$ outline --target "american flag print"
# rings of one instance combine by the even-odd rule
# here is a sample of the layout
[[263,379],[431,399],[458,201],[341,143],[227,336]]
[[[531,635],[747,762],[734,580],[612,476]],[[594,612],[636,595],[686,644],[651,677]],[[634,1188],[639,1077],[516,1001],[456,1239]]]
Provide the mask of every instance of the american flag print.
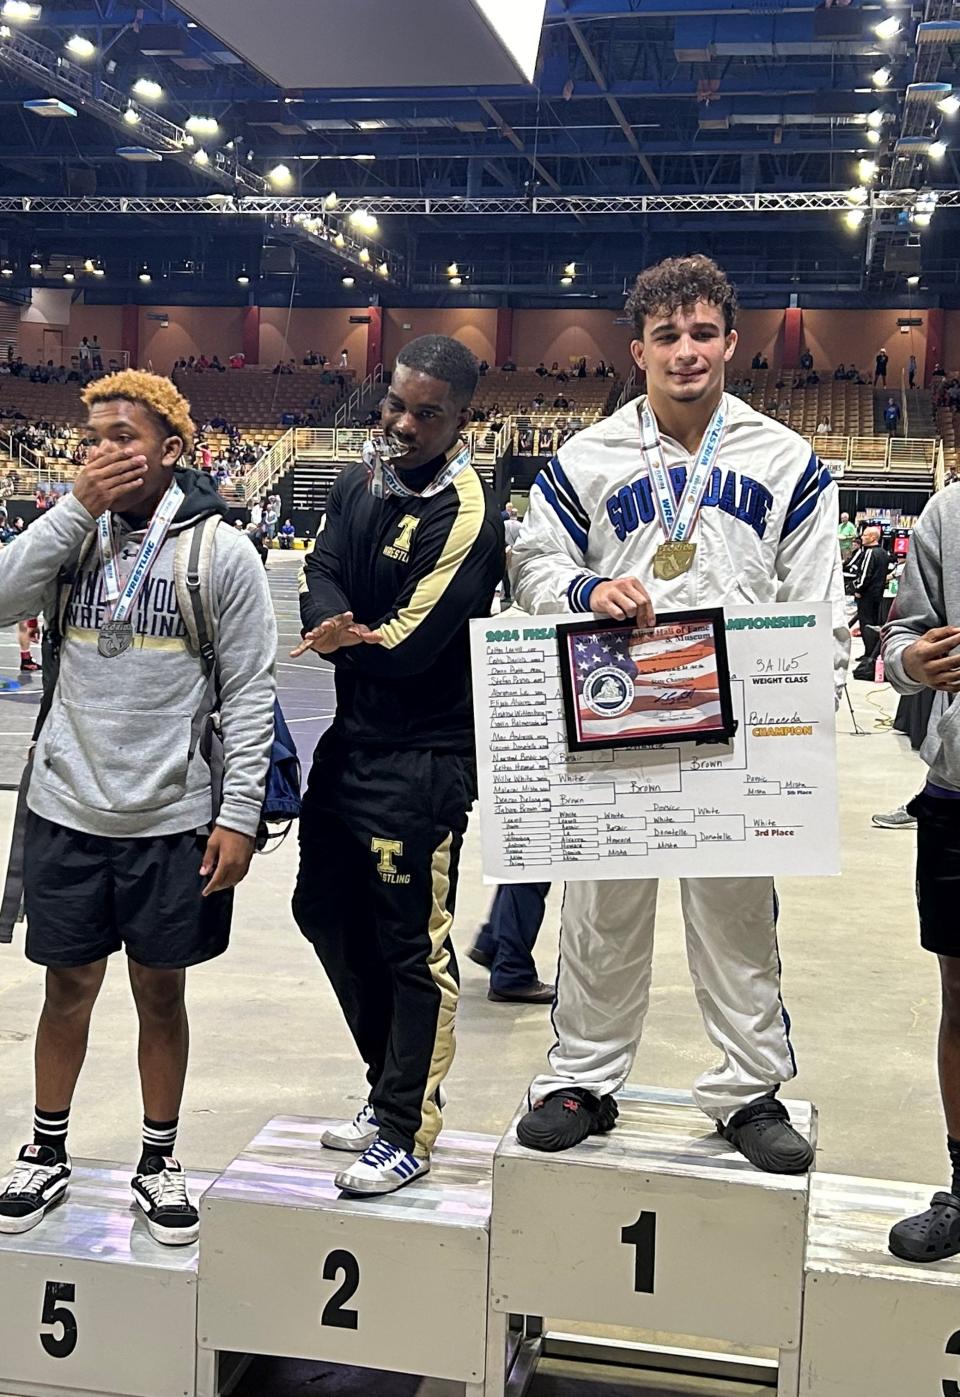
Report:
[[577,726],[580,740],[627,739],[634,737],[695,737],[706,731],[715,731],[722,720],[718,670],[713,628],[710,623],[684,622],[651,628],[574,634],[568,637],[571,670],[575,677]]

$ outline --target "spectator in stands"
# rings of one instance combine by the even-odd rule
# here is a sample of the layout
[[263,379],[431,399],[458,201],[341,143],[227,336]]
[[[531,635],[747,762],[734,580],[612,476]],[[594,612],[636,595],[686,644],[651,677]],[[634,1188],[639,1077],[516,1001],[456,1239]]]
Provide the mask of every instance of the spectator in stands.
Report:
[[912,391],[915,387],[917,370],[917,362],[915,354],[911,353],[908,362],[908,386]]
[[820,419],[815,429],[817,434],[829,434],[832,430],[829,416],[823,414]]
[[557,384],[566,384],[569,380],[569,376],[562,368],[555,376]]
[[535,370],[536,376],[543,377],[548,376],[548,371],[543,361],[541,361]]
[[339,369],[345,369],[349,367],[348,352],[346,348],[341,350],[339,360]]
[[279,522],[279,508],[272,498],[268,502],[263,514],[263,524],[266,534],[267,539],[272,543],[276,535],[277,529]]
[[291,371],[285,361],[278,361],[271,372],[275,376],[289,374]]
[[210,366],[210,362],[205,353],[201,353],[201,354],[194,364],[194,370],[198,372],[207,370]]
[[90,342],[91,368],[96,372],[102,372],[103,368],[102,351],[101,345],[98,337],[95,333]]
[[605,378],[607,373],[607,367],[604,360],[602,358],[597,365],[594,376],[598,378]]
[[229,367],[232,369],[239,369],[245,367],[245,355],[241,352],[230,355],[229,362]]
[[279,532],[280,544],[281,550],[288,551],[292,549],[295,536],[295,528],[290,519],[286,519]]
[[577,364],[576,371],[576,376],[581,379],[587,377],[587,362],[585,357],[581,356]]
[[211,369],[221,373],[226,372],[226,367],[221,362],[216,354],[212,358],[210,365]]
[[532,406],[534,411],[541,411],[545,404],[545,399],[542,392],[538,392],[533,400]]
[[801,355],[799,361],[800,368],[806,372],[812,371],[814,364],[813,356],[809,349],[805,349]]
[[834,381],[841,381],[847,379],[847,372],[844,364],[842,361],[834,371],[833,375]]
[[319,358],[315,351],[311,350],[304,356],[302,363],[303,365],[309,367],[319,366]]
[[[932,376],[933,380],[943,380],[945,377],[945,371],[941,363],[937,362],[933,370]],[[936,387],[939,385],[935,382],[933,386]]]
[[820,378],[815,369],[807,373],[805,380],[805,386],[817,386],[820,382]]
[[87,336],[83,336],[78,347],[78,355],[81,369],[85,370],[89,369],[92,355],[92,350]]
[[558,361],[553,361],[550,371],[550,376],[555,376],[558,374],[560,367]]
[[873,381],[874,387],[880,381],[885,389],[886,386],[888,355],[882,347],[877,354],[875,360],[875,372]]
[[767,358],[758,351],[754,356],[751,362],[751,369],[756,370],[764,370],[768,368]]
[[891,437],[896,433],[901,416],[901,410],[895,401],[893,397],[888,397],[887,403],[884,408],[883,413],[884,422],[887,430]]
[[568,409],[570,405],[568,399],[561,394],[558,394],[553,403],[553,407],[556,409]]
[[501,372],[517,372],[517,365],[509,356],[501,366]]

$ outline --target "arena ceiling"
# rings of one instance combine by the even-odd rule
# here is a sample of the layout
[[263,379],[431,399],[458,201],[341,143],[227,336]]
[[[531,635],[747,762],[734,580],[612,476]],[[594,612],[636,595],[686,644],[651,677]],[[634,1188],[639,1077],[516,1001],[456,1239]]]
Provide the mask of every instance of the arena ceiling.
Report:
[[[960,0],[820,5],[808,0],[777,0],[761,8],[749,0],[548,0],[535,81],[463,86],[463,53],[438,60],[427,0],[392,7],[407,23],[363,25],[376,0],[358,0],[340,87],[329,86],[329,51],[342,31],[329,6],[290,0],[241,7],[271,29],[271,42],[258,44],[251,24],[231,26],[225,4],[75,0],[69,5],[0,0],[0,248],[4,290],[61,282],[67,264],[90,298],[194,299],[255,296],[264,302],[378,295],[387,302],[561,304],[566,297],[617,304],[625,280],[650,258],[698,246],[730,265],[749,300],[858,296],[958,299],[957,213]],[[277,81],[313,70],[303,53],[314,52],[328,86],[287,88]],[[365,72],[396,72],[396,86],[356,85]],[[401,81],[408,69],[434,72],[429,87]],[[363,211],[380,226],[364,233]]]

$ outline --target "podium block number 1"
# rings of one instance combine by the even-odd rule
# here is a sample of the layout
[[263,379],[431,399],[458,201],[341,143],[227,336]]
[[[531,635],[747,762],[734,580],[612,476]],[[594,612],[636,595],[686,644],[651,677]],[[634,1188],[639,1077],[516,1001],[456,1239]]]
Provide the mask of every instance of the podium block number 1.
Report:
[[[40,1343],[47,1354],[54,1358],[63,1359],[69,1357],[75,1350],[78,1340],[78,1329],[75,1315],[66,1305],[75,1303],[75,1287],[73,1283],[47,1281],[45,1285],[41,1319],[42,1325],[54,1331],[40,1333]],[[54,1332],[58,1325],[61,1332]]]
[[358,1310],[344,1308],[345,1304],[355,1295],[360,1283],[360,1271],[358,1259],[349,1250],[337,1249],[330,1252],[324,1262],[322,1274],[324,1280],[336,1280],[342,1275],[343,1279],[340,1285],[324,1306],[321,1316],[321,1324],[330,1327],[358,1330]]
[[656,1213],[649,1211],[642,1211],[634,1224],[621,1230],[621,1243],[635,1248],[634,1267],[634,1293],[654,1294],[656,1239]]

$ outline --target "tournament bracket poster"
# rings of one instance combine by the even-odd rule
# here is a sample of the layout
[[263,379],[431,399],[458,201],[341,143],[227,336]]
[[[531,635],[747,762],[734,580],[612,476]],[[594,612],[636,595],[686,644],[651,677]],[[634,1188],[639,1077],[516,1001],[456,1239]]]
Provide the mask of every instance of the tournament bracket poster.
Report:
[[[733,735],[722,740],[670,737],[652,745],[572,749],[568,737],[558,639],[572,617],[509,615],[470,623],[477,738],[483,873],[487,880],[501,882],[685,876],[696,877],[836,875],[840,872],[832,618],[829,603],[726,607],[722,612]],[[635,697],[629,705],[620,680],[616,692],[602,681],[590,688],[598,696],[609,691],[612,705],[640,706],[642,684],[634,683]],[[612,667],[601,646],[589,655],[593,668]],[[675,703],[690,710],[697,702],[686,693]]]

